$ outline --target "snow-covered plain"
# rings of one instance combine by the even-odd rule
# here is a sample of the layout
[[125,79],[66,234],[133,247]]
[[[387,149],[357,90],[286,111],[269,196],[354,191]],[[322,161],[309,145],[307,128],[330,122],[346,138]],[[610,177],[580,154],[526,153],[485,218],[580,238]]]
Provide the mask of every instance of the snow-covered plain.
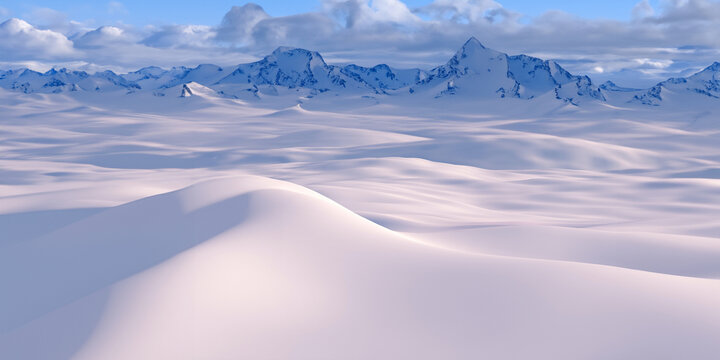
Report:
[[[720,347],[720,101],[706,94],[687,94],[674,81],[648,103],[643,90],[590,89],[590,79],[575,78],[572,92],[588,99],[570,99],[549,87],[517,87],[517,97],[500,94],[445,67],[416,82],[430,88],[409,94],[346,92],[299,93],[291,88],[258,89],[259,98],[232,96],[191,80],[165,87],[163,93],[68,91],[55,94],[0,90],[0,359],[717,359]],[[476,63],[465,71],[510,66],[494,51],[489,62]]]

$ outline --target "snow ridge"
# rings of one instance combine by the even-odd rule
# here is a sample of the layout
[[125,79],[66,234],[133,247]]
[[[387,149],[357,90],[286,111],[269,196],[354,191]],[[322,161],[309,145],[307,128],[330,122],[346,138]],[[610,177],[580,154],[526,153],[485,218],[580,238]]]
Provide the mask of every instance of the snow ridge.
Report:
[[0,71],[0,88],[27,93],[57,93],[83,91],[126,93],[149,91],[159,95],[184,84],[195,83],[211,89],[221,96],[234,97],[277,95],[278,91],[295,90],[308,97],[324,93],[342,93],[376,95],[401,95],[426,94],[436,98],[451,96],[461,96],[472,99],[483,98],[506,98],[529,99],[547,97],[575,105],[585,101],[618,102],[657,106],[663,103],[667,94],[681,94],[720,99],[720,61],[689,77],[668,79],[649,89],[630,89],[620,87],[610,82],[598,86],[587,76],[573,75],[555,62],[526,55],[509,55],[486,47],[474,37],[470,37],[448,62],[427,71],[416,69],[398,70],[383,63],[369,68],[353,64],[342,66],[327,64],[318,52],[297,48],[281,47],[257,62],[228,67],[222,67],[211,64],[201,64],[194,68],[178,67],[167,70],[153,66],[125,74],[117,74],[108,70],[93,74],[65,69],[55,69],[42,73],[27,69]]

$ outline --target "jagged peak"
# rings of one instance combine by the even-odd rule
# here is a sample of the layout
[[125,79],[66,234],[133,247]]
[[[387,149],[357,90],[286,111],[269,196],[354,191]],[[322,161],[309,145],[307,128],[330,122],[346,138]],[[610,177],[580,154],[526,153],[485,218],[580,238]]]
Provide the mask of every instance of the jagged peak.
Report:
[[451,63],[460,61],[465,58],[484,57],[492,57],[505,54],[499,52],[492,49],[486,48],[476,37],[472,37],[467,40],[459,51],[455,55],[450,61]]
[[473,49],[477,48],[482,49],[486,49],[486,48],[476,37],[472,36],[463,44],[462,49]]
[[545,61],[545,60],[532,56],[524,54],[517,54],[519,55],[515,55],[509,56],[509,58],[524,61]]
[[275,49],[272,54],[264,59],[270,59],[274,57],[276,61],[277,59],[295,57],[293,56],[299,55],[308,59],[308,61],[315,61],[319,62],[319,65],[325,66],[327,65],[322,56],[318,52],[300,48],[282,46]]
[[223,68],[219,66],[214,64],[204,63],[205,64],[200,64],[198,65],[194,68],[195,70],[200,69],[207,68],[223,70],[221,69]]
[[305,49],[285,46],[280,46],[275,49],[272,53],[272,55],[284,55],[301,54],[309,56],[315,56],[315,55],[319,56],[319,53]]
[[150,71],[154,71],[158,70],[160,71],[164,71],[164,69],[160,67],[156,66],[146,66],[148,67],[144,67],[134,72],[137,72],[135,73]]
[[612,81],[608,80],[599,86],[600,90],[613,91],[626,92],[637,91],[648,90],[646,89],[641,89],[626,87],[620,86],[615,83]]
[[703,69],[693,74],[688,77],[682,78],[671,78],[659,84],[663,85],[669,83],[680,83],[681,81],[685,82],[689,80],[706,80],[717,79],[720,74],[720,62],[714,62],[714,63]]
[[350,64],[343,66],[346,69],[350,69],[356,71],[367,71],[376,72],[383,71],[392,72],[392,68],[391,68],[386,64],[380,64],[369,67],[362,66],[355,64]]
[[187,85],[189,84],[184,84],[183,83],[181,92],[180,97],[189,97],[194,95],[192,89]]
[[105,70],[103,71],[99,71],[94,74],[97,75],[101,75],[117,77],[120,75],[117,75],[114,71],[110,70]]
[[715,62],[703,70],[704,71],[720,71],[720,62],[716,62],[718,61]]
[[42,75],[43,74],[39,72],[28,68],[24,68],[24,69],[21,74],[21,76],[25,75],[32,74]]
[[[74,74],[78,75],[85,74],[87,73],[83,71],[74,70],[70,70],[66,68],[54,68],[54,67],[44,73],[43,74],[43,75],[50,76],[60,74]],[[105,70],[108,71],[110,70]]]

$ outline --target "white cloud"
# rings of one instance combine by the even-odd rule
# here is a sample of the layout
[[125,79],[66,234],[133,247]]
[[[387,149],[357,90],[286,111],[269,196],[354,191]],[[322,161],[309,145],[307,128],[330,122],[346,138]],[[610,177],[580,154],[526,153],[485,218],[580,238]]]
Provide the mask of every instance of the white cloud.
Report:
[[80,48],[97,48],[117,46],[119,44],[124,44],[131,43],[136,38],[119,27],[111,26],[103,26],[93,30],[89,31],[73,39],[75,47]]
[[262,7],[252,3],[241,6],[233,6],[225,15],[217,32],[217,38],[218,40],[234,44],[246,44],[251,41],[252,29],[261,21],[271,17],[264,11]]
[[151,27],[140,29],[116,26],[104,26],[77,34],[68,39],[65,35],[51,30],[40,30],[22,20],[14,19],[0,25],[0,68],[16,68],[20,66],[27,66],[39,70],[55,67],[70,67],[76,69],[95,71],[99,69],[111,69],[117,71],[130,71],[150,64],[165,67],[185,65],[191,66],[203,63],[216,63],[224,65],[256,61],[257,57],[233,51],[223,47],[216,46],[213,39],[215,35],[213,28],[209,26],[193,25],[180,25],[157,28]]
[[77,55],[73,47],[73,43],[62,34],[49,30],[39,30],[23,20],[13,18],[0,24],[0,51],[3,55],[3,60],[13,59],[24,60],[51,59],[62,59]]
[[317,13],[308,13],[296,15],[262,20],[253,28],[251,33],[252,43],[258,51],[266,51],[282,45],[305,47],[311,48],[318,40],[324,38],[330,40],[336,36],[336,23],[327,17]]
[[212,27],[203,25],[172,25],[162,27],[141,41],[141,43],[152,47],[165,48],[204,48],[212,45],[212,39],[217,35]]
[[641,59],[634,59],[635,62],[642,67],[645,67],[659,69],[663,69],[667,68],[673,64],[673,60],[656,60],[645,58]]
[[422,20],[408,8],[405,3],[399,0],[323,0],[323,9],[325,13],[338,19],[345,28],[365,29],[375,26],[380,23],[397,25],[410,26],[418,23]]
[[364,25],[371,26],[378,22],[393,23],[409,25],[414,24],[420,20],[417,16],[412,13],[402,1],[398,0],[374,0],[369,4],[364,1],[360,1],[363,16],[359,20],[359,25]]
[[665,0],[661,2],[662,13],[657,16],[652,18],[653,21],[660,23],[702,22],[712,22],[716,24],[720,15],[720,2],[711,0]]
[[495,17],[500,15],[511,18],[513,13],[507,10],[498,2],[491,0],[435,0],[430,4],[416,9],[416,12],[429,15],[436,20],[447,20],[460,23],[473,23],[481,21],[493,21]]

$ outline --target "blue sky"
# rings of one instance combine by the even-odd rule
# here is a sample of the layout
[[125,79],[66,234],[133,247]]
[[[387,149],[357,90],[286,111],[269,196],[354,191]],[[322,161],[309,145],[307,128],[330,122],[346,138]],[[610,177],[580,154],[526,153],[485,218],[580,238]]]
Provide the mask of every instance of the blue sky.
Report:
[[30,67],[39,70],[55,67],[66,67],[92,71],[104,69],[124,71],[146,66],[192,66],[202,63],[228,65],[257,60],[279,46],[294,46],[318,51],[331,63],[355,63],[367,66],[383,63],[402,68],[429,68],[445,62],[471,35],[489,47],[510,54],[525,54],[556,61],[573,73],[589,75],[597,81],[611,80],[625,86],[649,86],[668,77],[688,75],[720,59],[720,0],[614,0],[596,1],[562,0],[314,0],[307,1],[257,0],[253,3],[224,0],[193,1],[145,0],[82,1],[78,0],[5,0],[0,3],[0,68]]

